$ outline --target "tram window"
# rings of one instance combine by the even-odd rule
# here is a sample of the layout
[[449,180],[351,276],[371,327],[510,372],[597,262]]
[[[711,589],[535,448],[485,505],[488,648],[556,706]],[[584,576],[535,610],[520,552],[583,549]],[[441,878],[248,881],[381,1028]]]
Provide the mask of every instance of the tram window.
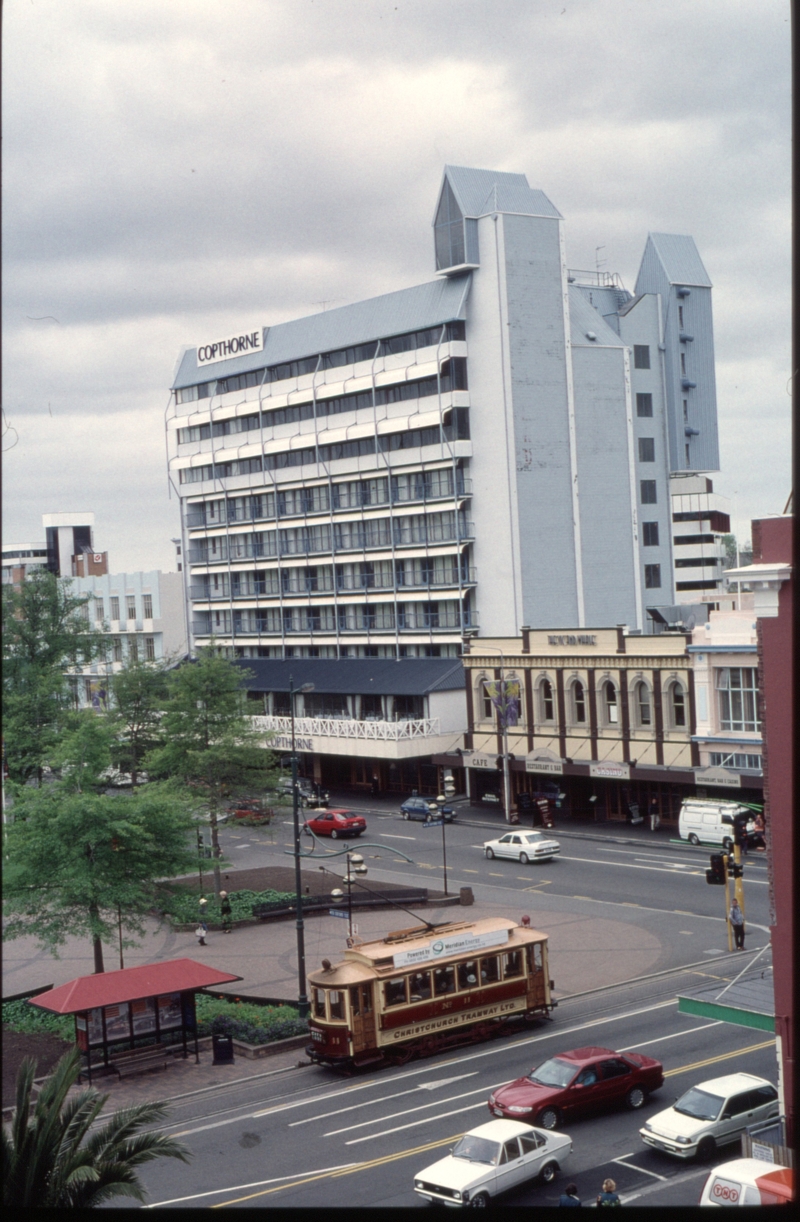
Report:
[[497,956],[481,959],[480,978],[482,984],[494,983],[500,979],[499,960]]
[[350,993],[351,1011],[354,1016],[358,1016],[361,1014],[360,997],[360,990],[358,986],[350,989]]
[[371,990],[369,985],[357,986],[350,989],[351,1008],[353,1015],[357,1016],[370,1014],[372,1009],[371,1004]]
[[324,1019],[326,1015],[325,1000],[325,992],[321,989],[314,989],[314,1015],[318,1018]]
[[384,1001],[386,1008],[399,1005],[406,1003],[406,977],[384,981]]
[[502,955],[504,980],[522,975],[522,956],[520,950],[516,950]]
[[441,967],[434,970],[434,992],[437,997],[455,992],[455,968],[451,965],[445,967]]
[[537,943],[531,948],[532,954],[532,965],[535,970],[541,970],[543,965],[542,947],[541,943]]
[[344,993],[332,990],[329,995],[330,1009],[330,1015],[331,1019],[345,1019],[344,1004]]
[[410,1001],[420,1001],[429,999],[432,993],[431,984],[430,971],[413,973],[410,978]]
[[459,989],[463,990],[467,990],[476,985],[478,980],[478,968],[477,961],[471,960],[458,965],[458,981]]

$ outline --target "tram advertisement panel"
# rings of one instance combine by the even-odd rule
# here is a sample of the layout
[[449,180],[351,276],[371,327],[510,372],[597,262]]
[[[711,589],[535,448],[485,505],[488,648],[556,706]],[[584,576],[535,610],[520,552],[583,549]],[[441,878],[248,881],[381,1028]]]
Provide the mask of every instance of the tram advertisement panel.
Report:
[[502,930],[477,933],[466,932],[439,938],[422,947],[396,952],[393,957],[393,965],[397,968],[451,956],[462,953],[507,944],[510,935],[507,929]]

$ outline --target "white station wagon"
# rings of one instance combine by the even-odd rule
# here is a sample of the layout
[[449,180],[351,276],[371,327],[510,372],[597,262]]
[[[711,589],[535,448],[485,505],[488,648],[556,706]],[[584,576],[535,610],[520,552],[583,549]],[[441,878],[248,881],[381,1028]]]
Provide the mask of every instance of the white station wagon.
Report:
[[526,831],[522,830],[508,833],[498,839],[484,842],[483,847],[486,858],[510,858],[518,861],[523,865],[534,860],[550,860],[560,852],[560,843],[545,836],[540,831]]
[[498,1119],[479,1126],[461,1137],[449,1155],[421,1171],[414,1179],[414,1191],[429,1201],[454,1207],[469,1206],[478,1208],[487,1206],[492,1198],[536,1177],[545,1184],[553,1181],[563,1163],[572,1151],[572,1140],[564,1134],[545,1131],[517,1121]]

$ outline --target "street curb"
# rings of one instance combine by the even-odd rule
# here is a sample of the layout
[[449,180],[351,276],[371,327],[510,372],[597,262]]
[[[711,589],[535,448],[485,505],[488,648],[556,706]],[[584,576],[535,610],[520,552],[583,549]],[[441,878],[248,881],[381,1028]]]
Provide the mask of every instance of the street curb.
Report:
[[[689,971],[701,966],[727,961],[734,956],[736,952],[730,951],[722,955],[697,961],[667,969],[661,971],[627,979],[581,992],[558,997],[559,1004],[613,989],[617,989],[648,980],[652,980]],[[753,948],[742,953],[751,955],[760,953],[766,948],[762,946]]]

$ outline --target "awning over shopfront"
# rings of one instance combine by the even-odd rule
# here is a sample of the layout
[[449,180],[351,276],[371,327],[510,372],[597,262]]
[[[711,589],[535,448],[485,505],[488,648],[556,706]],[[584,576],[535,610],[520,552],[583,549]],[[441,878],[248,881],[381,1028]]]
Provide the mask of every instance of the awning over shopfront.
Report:
[[678,997],[678,1012],[697,1015],[737,1025],[771,1032],[775,1032],[775,1015],[772,967],[758,969],[721,988],[718,982]]
[[80,977],[30,999],[30,1004],[60,1014],[71,1014],[156,996],[191,991],[241,980],[241,976],[217,970],[194,960],[185,958]]

